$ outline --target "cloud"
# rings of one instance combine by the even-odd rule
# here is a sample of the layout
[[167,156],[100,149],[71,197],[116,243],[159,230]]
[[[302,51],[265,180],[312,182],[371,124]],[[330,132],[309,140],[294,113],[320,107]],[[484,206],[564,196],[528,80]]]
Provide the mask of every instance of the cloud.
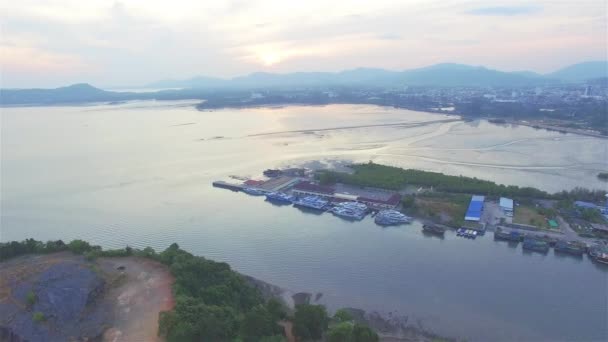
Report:
[[400,40],[403,38],[402,35],[393,33],[387,33],[379,35],[378,34],[378,38],[382,40]]
[[467,14],[481,16],[512,16],[534,14],[540,12],[543,8],[536,6],[497,6],[495,7],[484,7],[472,9],[465,12]]

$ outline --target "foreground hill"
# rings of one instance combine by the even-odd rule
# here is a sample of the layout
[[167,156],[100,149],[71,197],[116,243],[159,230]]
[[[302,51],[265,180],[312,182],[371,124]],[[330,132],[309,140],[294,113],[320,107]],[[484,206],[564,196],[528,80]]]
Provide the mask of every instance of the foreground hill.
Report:
[[[374,342],[379,340],[390,341],[449,341],[396,316],[385,317],[353,308],[338,310],[333,317],[329,316],[324,306],[310,304],[311,294],[299,293],[292,296],[295,307],[281,296],[282,290],[273,285],[237,273],[227,264],[192,255],[173,244],[160,254],[149,247],[141,250],[131,248],[104,250],[79,239],[66,244],[59,240],[45,243],[31,239],[20,242],[0,243],[0,341],[20,342],[25,341],[169,341],[183,342],[196,341],[261,341],[272,342],[316,340]],[[368,325],[381,333],[381,337]]]

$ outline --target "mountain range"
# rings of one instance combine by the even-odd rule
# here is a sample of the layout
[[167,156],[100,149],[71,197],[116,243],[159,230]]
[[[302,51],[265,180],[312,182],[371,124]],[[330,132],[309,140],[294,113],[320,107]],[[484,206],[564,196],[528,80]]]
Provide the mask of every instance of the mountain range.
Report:
[[608,61],[596,61],[572,65],[548,74],[539,74],[527,71],[513,72],[504,72],[483,67],[449,63],[439,64],[423,68],[401,71],[391,71],[382,69],[360,68],[333,73],[329,72],[300,72],[284,74],[264,73],[253,73],[249,75],[227,79],[204,77],[197,77],[185,80],[168,80],[156,82],[148,85],[143,88],[181,88],[177,90],[170,90],[143,92],[123,92],[102,90],[85,83],[52,89],[0,89],[0,105],[44,105],[62,103],[100,102],[151,99],[167,100],[188,99],[207,99],[209,92],[216,90],[236,90],[309,87],[344,86],[384,87],[415,86],[462,86],[473,87],[486,86],[505,87],[528,86],[571,83],[594,79],[608,80]]
[[259,72],[230,79],[215,78],[201,76],[183,80],[163,80],[146,85],[147,88],[247,88],[340,85],[390,86],[411,85],[442,86],[522,86],[569,82],[579,82],[595,78],[608,77],[608,61],[592,61],[571,65],[548,74],[540,74],[528,71],[506,72],[490,69],[480,66],[472,66],[461,64],[448,63],[438,64],[422,68],[399,71],[391,71],[382,69],[366,68],[353,69],[339,72],[300,72],[281,74]]

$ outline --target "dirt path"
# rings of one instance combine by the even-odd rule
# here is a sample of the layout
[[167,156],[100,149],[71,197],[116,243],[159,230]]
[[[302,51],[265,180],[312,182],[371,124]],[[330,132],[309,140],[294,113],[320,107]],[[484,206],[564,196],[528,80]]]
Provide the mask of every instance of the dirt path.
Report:
[[293,323],[289,321],[284,321],[286,320],[278,322],[278,324],[284,328],[284,332],[287,340],[289,342],[296,342],[296,339],[294,335],[293,334]]
[[[149,341],[163,341],[157,336],[159,312],[173,309],[174,301],[171,289],[173,279],[167,267],[157,262],[145,258],[130,257],[126,258],[100,258],[98,262],[104,272],[118,275],[113,278],[113,287],[106,296],[106,300],[112,301],[115,309],[115,323],[104,335],[104,341],[112,342]],[[123,267],[124,271],[118,269]]]

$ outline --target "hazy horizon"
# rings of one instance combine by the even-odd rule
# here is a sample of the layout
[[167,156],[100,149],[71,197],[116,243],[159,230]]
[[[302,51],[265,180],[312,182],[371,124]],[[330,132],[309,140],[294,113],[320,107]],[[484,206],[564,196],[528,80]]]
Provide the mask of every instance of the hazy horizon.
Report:
[[10,2],[1,0],[1,88],[54,87],[77,83],[90,83],[101,87],[141,85],[163,79],[183,79],[199,76],[230,78],[257,72],[286,73],[304,71],[338,71],[363,67],[399,70],[423,67],[439,63],[456,63],[480,66],[503,71],[532,71],[544,74],[572,64],[607,59],[606,2],[584,1],[573,8],[570,4],[547,1],[499,1],[489,4],[479,1],[377,1],[335,2],[313,1],[304,5],[277,1],[234,1],[226,3],[201,3],[189,1],[108,2],[99,0],[83,2],[68,0]]

